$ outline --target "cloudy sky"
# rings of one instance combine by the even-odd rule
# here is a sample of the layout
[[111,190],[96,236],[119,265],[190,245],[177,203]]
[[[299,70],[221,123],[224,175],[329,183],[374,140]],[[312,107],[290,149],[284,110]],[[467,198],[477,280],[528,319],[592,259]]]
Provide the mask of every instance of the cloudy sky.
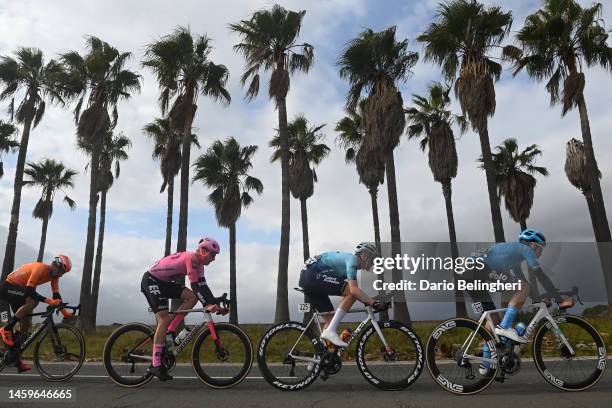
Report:
[[[109,194],[100,313],[101,323],[148,318],[144,297],[139,292],[139,280],[146,267],[163,255],[166,194],[158,194],[161,181],[157,164],[151,160],[152,144],[141,133],[143,125],[160,115],[157,103],[158,89],[151,72],[139,67],[145,45],[170,32],[178,25],[189,26],[194,33],[206,33],[215,41],[211,60],[227,65],[231,75],[228,86],[233,101],[227,108],[200,97],[194,125],[203,149],[192,151],[192,161],[214,140],[234,136],[243,144],[259,144],[252,173],[264,183],[264,193],[244,212],[238,224],[238,286],[240,319],[246,321],[269,321],[273,318],[280,221],[280,165],[269,163],[270,148],[266,146],[276,127],[276,111],[264,92],[252,103],[245,102],[239,80],[244,61],[231,48],[239,39],[228,30],[228,24],[249,17],[254,10],[271,6],[274,2],[250,0],[227,2],[180,1],[171,8],[166,1],[131,2],[110,0],[103,2],[87,1],[41,2],[25,0],[18,2],[0,2],[0,55],[11,55],[19,46],[42,48],[47,59],[69,50],[84,51],[84,35],[94,35],[133,55],[129,65],[143,76],[142,92],[120,105],[118,129],[133,141],[129,161],[122,163],[121,176]],[[359,240],[372,240],[371,213],[368,191],[359,184],[354,167],[345,165],[342,151],[336,147],[334,125],[342,116],[347,85],[338,76],[335,61],[345,43],[367,27],[377,31],[396,24],[398,39],[408,38],[413,51],[423,52],[415,38],[435,16],[437,0],[379,2],[362,0],[309,1],[300,39],[315,45],[315,65],[308,75],[295,74],[287,102],[289,119],[302,112],[314,124],[327,124],[324,130],[333,153],[316,169],[319,178],[314,197],[308,201],[311,253],[333,250],[348,250]],[[544,87],[521,74],[514,79],[507,68],[496,87],[497,111],[489,130],[492,147],[509,137],[517,138],[521,147],[537,142],[545,153],[537,164],[547,167],[551,176],[539,179],[529,224],[544,230],[550,241],[592,241],[593,235],[584,197],[566,181],[563,169],[566,142],[573,137],[581,138],[577,111],[561,119],[559,107],[551,108]],[[59,250],[72,256],[75,270],[63,279],[64,297],[77,302],[87,221],[88,176],[84,169],[88,159],[75,149],[75,129],[70,111],[48,106],[43,122],[31,133],[28,161],[51,157],[80,172],[70,193],[79,207],[71,213],[58,198],[49,228],[46,258]],[[441,186],[433,181],[427,162],[417,143],[404,138],[395,153],[402,240],[407,241],[445,241],[448,235]],[[470,131],[458,140],[459,169],[453,192],[457,234],[460,241],[491,241],[493,236],[484,174],[475,161],[481,152],[477,136]],[[595,147],[603,175],[602,186],[609,212],[612,205],[611,162],[606,159],[612,151],[612,118],[608,113],[612,84],[609,73],[599,69],[588,69],[586,95]],[[197,183],[190,190],[189,244],[206,234],[218,238],[224,250],[228,244],[228,231],[219,228],[206,198],[209,191]],[[39,195],[35,189],[23,188],[17,264],[35,259],[40,235],[40,221],[29,216]],[[4,248],[10,210],[16,155],[5,156],[5,176],[0,181],[0,245]],[[439,68],[419,60],[412,77],[399,87],[407,104],[412,93],[423,93],[428,83],[440,79]],[[290,288],[297,282],[302,256],[299,202],[292,200]],[[228,291],[229,258],[224,251],[206,271],[215,293]],[[509,0],[502,4],[514,14],[513,32],[521,27],[524,17],[538,8],[540,0]],[[390,239],[385,185],[379,195],[382,239]],[[507,239],[513,239],[519,229],[502,208]],[[281,1],[282,6],[295,10],[304,8],[304,1]],[[604,20],[612,23],[612,6],[604,9]],[[417,319],[427,305],[414,305]],[[6,103],[1,102],[0,109],[5,113]],[[293,305],[299,299],[291,293]]]

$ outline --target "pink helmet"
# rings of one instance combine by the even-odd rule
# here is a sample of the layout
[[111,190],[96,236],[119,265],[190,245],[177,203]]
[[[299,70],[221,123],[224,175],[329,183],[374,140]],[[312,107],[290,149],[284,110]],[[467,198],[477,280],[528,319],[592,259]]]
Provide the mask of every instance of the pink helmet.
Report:
[[198,248],[208,250],[206,251],[211,252],[217,254],[220,252],[220,247],[217,241],[213,239],[208,237],[205,237],[200,239],[198,244]]

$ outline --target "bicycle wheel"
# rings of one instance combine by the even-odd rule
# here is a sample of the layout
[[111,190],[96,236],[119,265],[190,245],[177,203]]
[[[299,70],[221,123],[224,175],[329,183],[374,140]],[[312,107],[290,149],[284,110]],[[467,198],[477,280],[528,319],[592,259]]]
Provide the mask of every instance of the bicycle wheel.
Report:
[[151,364],[154,329],[146,325],[138,323],[130,323],[122,326],[115,330],[107,340],[104,347],[103,355],[104,365],[107,373],[112,381],[121,386],[126,387],[138,387],[150,381],[153,377],[146,371]]
[[357,366],[364,377],[373,385],[384,390],[398,390],[403,389],[415,382],[423,370],[424,362],[424,354],[422,345],[417,335],[408,327],[397,321],[378,322],[381,331],[387,343],[387,349],[373,325],[368,326],[359,338],[357,348]]
[[[482,347],[486,343],[491,353],[491,359],[497,360],[498,354],[494,339],[490,332],[483,327],[478,328],[478,323],[470,319],[456,318],[445,321],[437,326],[429,337],[426,349],[426,364],[433,379],[443,388],[452,393],[465,395],[478,393],[491,384],[495,377],[499,368],[499,364],[491,364],[491,370],[485,377],[479,373],[479,366],[482,360],[478,358],[482,356]],[[470,341],[464,349],[463,344],[471,335],[475,337]],[[465,359],[463,357],[464,353],[472,357]]]
[[259,368],[265,380],[274,387],[281,390],[301,390],[310,385],[317,377],[321,370],[321,364],[297,359],[299,357],[320,359],[325,349],[318,336],[308,330],[299,322],[287,322],[273,326],[263,336],[258,347],[257,360]]
[[69,379],[75,375],[81,367],[85,359],[86,349],[85,341],[80,331],[74,326],[63,323],[59,323],[50,328],[44,329],[35,345],[34,352],[34,362],[41,376],[50,381],[64,381]]
[[537,369],[547,382],[560,389],[568,391],[579,391],[589,388],[598,382],[605,370],[607,357],[605,344],[602,338],[595,328],[585,320],[576,316],[566,315],[555,317],[555,321],[558,325],[561,332],[574,350],[574,355],[572,355],[566,345],[559,340],[555,334],[551,323],[547,322],[541,325],[535,336],[533,344],[533,354]]
[[192,367],[202,382],[214,388],[227,388],[239,384],[248,374],[252,366],[253,356],[253,350],[251,341],[247,334],[239,327],[228,323],[219,323],[214,325],[215,334],[218,340],[214,339],[209,328],[201,331],[196,340],[192,349]]

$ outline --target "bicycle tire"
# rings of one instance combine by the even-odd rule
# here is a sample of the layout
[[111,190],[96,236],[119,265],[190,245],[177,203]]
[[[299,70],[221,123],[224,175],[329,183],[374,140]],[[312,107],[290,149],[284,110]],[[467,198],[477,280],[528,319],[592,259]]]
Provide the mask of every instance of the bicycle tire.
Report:
[[216,323],[214,326],[219,339],[223,337],[223,332],[227,332],[232,333],[237,336],[244,350],[244,359],[243,364],[238,373],[230,378],[224,378],[216,377],[206,372],[202,366],[200,359],[200,351],[207,337],[211,335],[211,330],[207,328],[199,333],[192,348],[192,366],[199,379],[206,384],[211,387],[220,389],[232,387],[242,382],[249,373],[251,369],[253,361],[253,349],[251,341],[248,335],[239,327],[233,324],[227,323]]
[[559,389],[572,392],[581,391],[589,388],[596,384],[601,378],[605,372],[607,357],[606,347],[602,337],[592,325],[582,318],[572,315],[561,315],[553,317],[558,324],[569,323],[575,324],[583,328],[592,336],[597,348],[598,356],[598,360],[594,370],[590,377],[581,382],[572,383],[555,377],[548,369],[542,353],[542,348],[544,341],[544,337],[553,325],[547,321],[540,325],[533,340],[533,356],[536,367],[538,371],[547,382]]
[[[428,339],[426,350],[426,365],[431,376],[438,385],[450,393],[461,395],[468,395],[480,392],[489,386],[494,380],[499,369],[499,362],[494,368],[490,378],[485,377],[474,385],[466,386],[458,384],[443,376],[436,362],[436,354],[439,337],[446,331],[455,328],[463,328],[474,331],[478,328],[478,333],[487,343],[491,351],[491,358],[498,358],[497,349],[494,338],[490,332],[483,326],[478,327],[478,322],[471,319],[463,318],[455,318],[444,321],[434,329]],[[457,364],[453,362],[449,364]]]
[[63,323],[54,324],[55,329],[65,329],[74,334],[79,344],[80,350],[79,359],[76,366],[66,374],[62,375],[52,375],[45,370],[41,364],[40,359],[40,347],[46,336],[50,335],[49,328],[46,328],[39,337],[35,345],[34,352],[34,362],[41,376],[48,381],[57,382],[65,381],[73,377],[81,368],[85,359],[86,353],[86,344],[82,333],[75,327],[71,325]]
[[132,388],[142,386],[151,380],[153,376],[147,372],[138,379],[131,380],[126,378],[118,373],[113,366],[112,361],[112,348],[118,338],[122,335],[130,331],[139,332],[146,338],[149,337],[152,339],[155,331],[150,327],[141,323],[130,323],[119,327],[111,334],[105,343],[103,351],[103,360],[106,372],[110,379],[116,384],[123,387]]
[[424,352],[422,344],[416,333],[407,326],[397,321],[378,322],[381,330],[388,328],[399,330],[405,334],[414,347],[416,354],[414,369],[404,378],[400,380],[391,382],[382,380],[369,368],[367,360],[366,345],[367,341],[373,334],[377,334],[375,327],[370,324],[363,332],[360,336],[357,345],[357,367],[367,381],[371,384],[380,389],[389,391],[400,390],[406,388],[415,382],[420,375],[424,367]]
[[281,323],[271,327],[262,337],[258,346],[257,357],[258,366],[265,380],[275,388],[284,391],[296,391],[306,388],[314,382],[320,373],[321,369],[321,364],[315,364],[312,369],[310,374],[301,381],[295,384],[285,381],[274,374],[268,366],[266,359],[267,348],[274,336],[280,333],[291,331],[298,331],[304,334],[313,345],[317,352],[323,353],[324,347],[319,338],[310,330],[306,331],[306,328],[301,322],[290,321],[289,322]]

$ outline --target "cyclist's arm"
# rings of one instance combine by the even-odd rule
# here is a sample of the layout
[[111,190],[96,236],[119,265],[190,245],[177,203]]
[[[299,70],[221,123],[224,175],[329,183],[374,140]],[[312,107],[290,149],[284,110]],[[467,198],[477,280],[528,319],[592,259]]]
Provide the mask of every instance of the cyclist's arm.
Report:
[[547,293],[552,294],[558,292],[558,290],[548,276],[542,271],[541,267],[537,267],[539,268],[530,269],[530,271],[542,285]]
[[55,299],[61,299],[61,297],[59,289],[59,278],[55,278],[50,281],[54,300]]
[[349,293],[351,295],[367,305],[372,305],[375,301],[371,298],[361,289],[358,286],[357,280],[348,280]]
[[25,290],[26,295],[30,297],[35,299],[40,302],[46,302],[47,298],[41,295],[35,290],[37,286],[41,276],[45,271],[45,267],[42,265],[36,265],[33,269],[26,285],[26,292]]

